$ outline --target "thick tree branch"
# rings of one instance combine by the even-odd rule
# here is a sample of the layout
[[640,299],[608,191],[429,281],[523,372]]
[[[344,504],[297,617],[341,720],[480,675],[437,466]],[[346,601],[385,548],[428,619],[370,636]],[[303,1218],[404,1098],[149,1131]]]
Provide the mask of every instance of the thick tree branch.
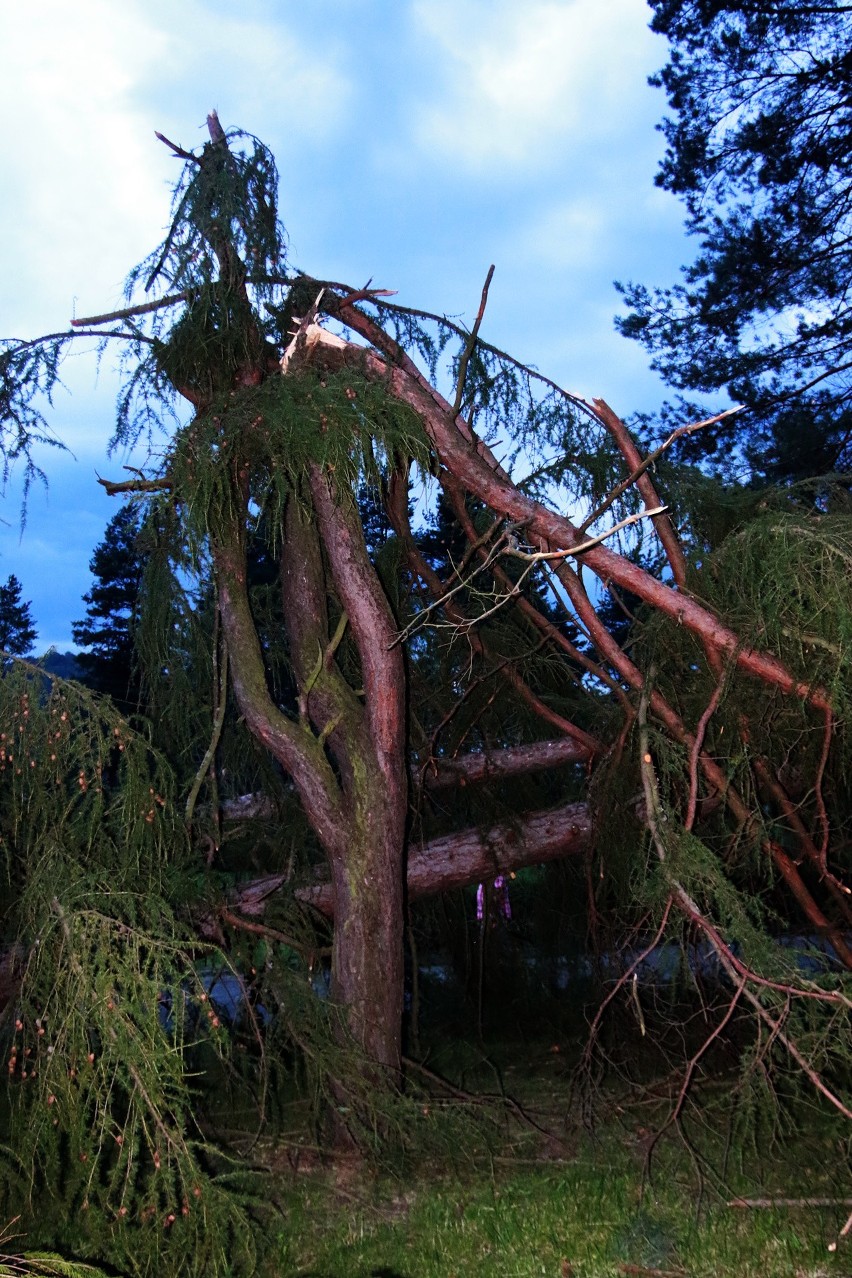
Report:
[[584,744],[570,737],[555,739],[518,746],[467,754],[449,759],[431,758],[422,769],[422,784],[425,789],[434,790],[485,782],[566,765],[572,763],[587,763],[592,756],[591,750]]
[[331,478],[322,474],[318,466],[310,465],[309,481],[326,552],[330,562],[337,592],[356,640],[362,668],[366,717],[377,760],[389,783],[405,786],[404,660],[402,652],[394,646],[397,627],[391,610],[366,550],[362,528],[352,493],[342,493]]
[[[510,873],[527,865],[540,864],[582,852],[587,848],[591,830],[591,817],[586,803],[572,803],[562,807],[518,818],[516,822],[496,824],[485,830],[471,829],[437,839],[421,847],[409,850],[407,873],[408,899],[413,900]],[[333,898],[331,884],[319,884],[298,890],[297,896],[329,917],[333,915]]]
[[346,846],[346,833],[339,788],[321,743],[308,729],[289,720],[272,701],[268,691],[264,661],[247,594],[245,551],[240,549],[239,533],[235,530],[231,540],[212,545],[216,565],[220,613],[231,657],[231,676],[237,703],[249,729],[266,747],[292,777],[308,818],[325,848],[332,854],[342,855]]
[[[461,419],[453,415],[452,406],[432,387],[402,348],[372,320],[352,306],[337,305],[338,317],[368,340],[390,360],[391,389],[420,415],[442,462],[469,491],[506,518],[527,529],[527,536],[539,537],[546,548],[570,550],[582,542],[581,530],[565,517],[519,491],[482,441],[462,429]],[[798,681],[774,656],[743,646],[741,639],[714,615],[691,598],[654,578],[647,571],[604,546],[595,546],[584,553],[584,563],[603,580],[620,585],[687,628],[722,654],[731,654],[738,665],[756,677],[822,709],[831,708],[826,691]]]

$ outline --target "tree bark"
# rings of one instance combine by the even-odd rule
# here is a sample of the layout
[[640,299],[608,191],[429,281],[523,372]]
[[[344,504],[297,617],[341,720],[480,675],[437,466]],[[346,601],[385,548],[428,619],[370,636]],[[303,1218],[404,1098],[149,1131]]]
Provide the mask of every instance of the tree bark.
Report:
[[583,743],[571,737],[518,746],[467,754],[450,759],[440,758],[430,760],[423,770],[422,784],[428,791],[499,779],[579,762],[588,763],[593,752]]
[[[291,500],[284,520],[281,581],[283,609],[299,706],[298,720],[288,717],[274,704],[267,687],[261,649],[247,594],[245,556],[238,520],[214,542],[222,622],[228,637],[234,693],[246,723],[291,777],[328,860],[334,912],[338,920],[332,953],[332,996],[345,1010],[349,1031],[373,1064],[394,1079],[400,1067],[403,980],[403,859],[408,796],[405,751],[405,679],[402,650],[393,645],[396,625],[368,556],[352,495],[334,493],[318,471],[302,499],[313,502],[318,531]],[[326,601],[331,589],[343,607],[357,647],[367,699],[365,705],[336,665]],[[333,580],[326,579],[319,538],[325,549]]]
[[[496,824],[486,829],[470,828],[409,849],[406,880],[408,899],[413,900],[512,872],[527,866],[540,864],[582,853],[589,847],[592,827],[590,810],[585,803],[577,802],[520,817],[516,821]],[[271,875],[241,885],[229,900],[229,908],[249,917],[261,917],[266,902],[286,881],[284,875]],[[336,917],[334,882],[325,881],[298,890],[296,896],[329,917]]]

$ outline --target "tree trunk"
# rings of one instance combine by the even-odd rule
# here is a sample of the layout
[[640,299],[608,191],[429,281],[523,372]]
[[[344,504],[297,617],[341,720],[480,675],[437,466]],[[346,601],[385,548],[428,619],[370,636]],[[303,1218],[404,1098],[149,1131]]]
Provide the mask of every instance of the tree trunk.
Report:
[[346,1009],[347,1028],[369,1059],[386,1074],[385,1083],[397,1084],[400,1066],[404,971],[403,966],[403,848],[405,807],[393,802],[378,805],[354,826],[345,858],[336,858],[331,864],[330,894],[336,923],[333,936],[330,992],[332,1000]]
[[[408,793],[405,744],[405,669],[401,648],[394,643],[397,627],[368,555],[353,495],[339,493],[318,466],[311,470],[310,480],[288,504],[282,527],[280,586],[292,671],[297,687],[298,719],[283,714],[269,694],[261,648],[246,589],[246,561],[240,520],[221,528],[214,548],[222,622],[228,638],[234,694],[247,727],[289,774],[328,859],[333,908],[337,921],[332,954],[332,997],[344,1010],[348,1032],[368,1058],[371,1084],[396,1085],[400,1066],[403,984],[403,872]],[[350,686],[336,660],[344,633],[357,652],[364,693]],[[328,598],[334,598],[342,613],[333,627]],[[346,1095],[342,1079],[336,1090]]]

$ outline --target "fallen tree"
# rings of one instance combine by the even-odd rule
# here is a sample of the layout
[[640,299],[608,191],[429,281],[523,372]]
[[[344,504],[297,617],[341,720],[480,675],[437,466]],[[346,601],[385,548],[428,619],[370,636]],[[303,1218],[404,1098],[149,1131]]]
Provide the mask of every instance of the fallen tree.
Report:
[[[360,1053],[360,1085],[392,1094],[400,1080],[405,892],[412,899],[563,855],[596,857],[595,911],[618,907],[630,927],[704,933],[737,987],[707,1038],[741,1005],[754,1013],[761,1068],[777,1049],[848,1118],[849,1097],[823,1077],[848,1058],[847,991],[805,979],[764,943],[772,930],[806,919],[850,968],[848,745],[851,523],[837,488],[723,493],[707,476],[665,470],[669,444],[709,423],[686,423],[646,456],[603,400],[583,401],[480,338],[488,281],[472,329],[395,303],[386,291],[315,279],[287,268],[273,160],[256,139],[224,134],[213,115],[209,142],[196,154],[162,139],[185,163],[167,240],[130,276],[126,308],[74,321],[69,331],[4,347],[1,369],[6,453],[23,452],[42,427],[41,396],[55,387],[61,356],[81,338],[124,347],[132,367],[119,407],[118,442],[132,442],[180,396],[191,410],[149,472],[107,486],[144,506],[148,543],[139,635],[154,742],[134,748],[134,777],[115,755],[134,734],[117,723],[65,764],[84,831],[93,795],[141,794],[129,839],[180,842],[197,875],[180,877],[182,918],[211,919],[238,820],[255,869],[219,908],[230,929],[254,922],[275,897],[296,893],[334,919],[331,994]],[[16,789],[3,835],[16,892],[3,926],[13,938],[71,937],[84,905],[58,871],[87,857],[91,834],[63,845],[54,816],[41,827],[23,818],[36,799],[10,752],[4,776]],[[171,761],[175,790],[168,800],[146,774],[154,745]],[[430,527],[413,528],[411,511],[424,486],[435,494]],[[96,871],[108,882],[117,847],[97,839]],[[98,713],[87,705],[74,714],[75,732],[92,736]],[[281,833],[291,829],[300,846],[287,863]],[[141,843],[121,873],[146,863]],[[339,1077],[335,1094],[344,1113],[348,1079]],[[54,760],[48,736],[32,758]],[[449,349],[449,377],[441,382],[438,359]]]
[[[591,816],[587,803],[573,803],[544,812],[539,812],[485,829],[476,827],[436,839],[423,846],[409,846],[406,869],[406,894],[409,901],[511,873],[530,865],[537,865],[587,852],[590,846]],[[263,915],[268,898],[280,890],[287,881],[286,875],[271,875],[239,885],[230,895],[226,907],[230,921],[240,924],[234,913],[254,919]],[[296,888],[295,897],[330,918],[334,918],[335,902],[332,882],[326,881]]]

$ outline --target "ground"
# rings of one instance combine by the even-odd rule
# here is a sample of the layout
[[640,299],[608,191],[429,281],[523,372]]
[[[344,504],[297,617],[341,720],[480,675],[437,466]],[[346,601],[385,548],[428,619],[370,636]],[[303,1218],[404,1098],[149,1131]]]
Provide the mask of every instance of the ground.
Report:
[[[837,1239],[852,1205],[852,1180],[837,1131],[814,1114],[798,1133],[782,1124],[742,1143],[731,1125],[731,1079],[706,1078],[682,1127],[674,1126],[656,1142],[671,1096],[664,1082],[632,1095],[617,1085],[598,1092],[585,1107],[571,1088],[573,1071],[558,1043],[523,1043],[485,1059],[471,1044],[452,1048],[455,1078],[493,1090],[498,1079],[518,1102],[506,1111],[482,1105],[469,1116],[468,1139],[456,1138],[444,1157],[433,1157],[416,1168],[366,1168],[346,1159],[327,1160],[312,1146],[293,1115],[284,1141],[248,1155],[266,1170],[272,1199],[282,1208],[267,1274],[288,1278],[608,1278],[615,1275],[657,1278],[848,1278],[852,1273],[852,1240]],[[821,1206],[731,1206],[733,1199],[832,1199]],[[433,1110],[422,1119],[440,1125],[461,1100],[436,1091]]]

